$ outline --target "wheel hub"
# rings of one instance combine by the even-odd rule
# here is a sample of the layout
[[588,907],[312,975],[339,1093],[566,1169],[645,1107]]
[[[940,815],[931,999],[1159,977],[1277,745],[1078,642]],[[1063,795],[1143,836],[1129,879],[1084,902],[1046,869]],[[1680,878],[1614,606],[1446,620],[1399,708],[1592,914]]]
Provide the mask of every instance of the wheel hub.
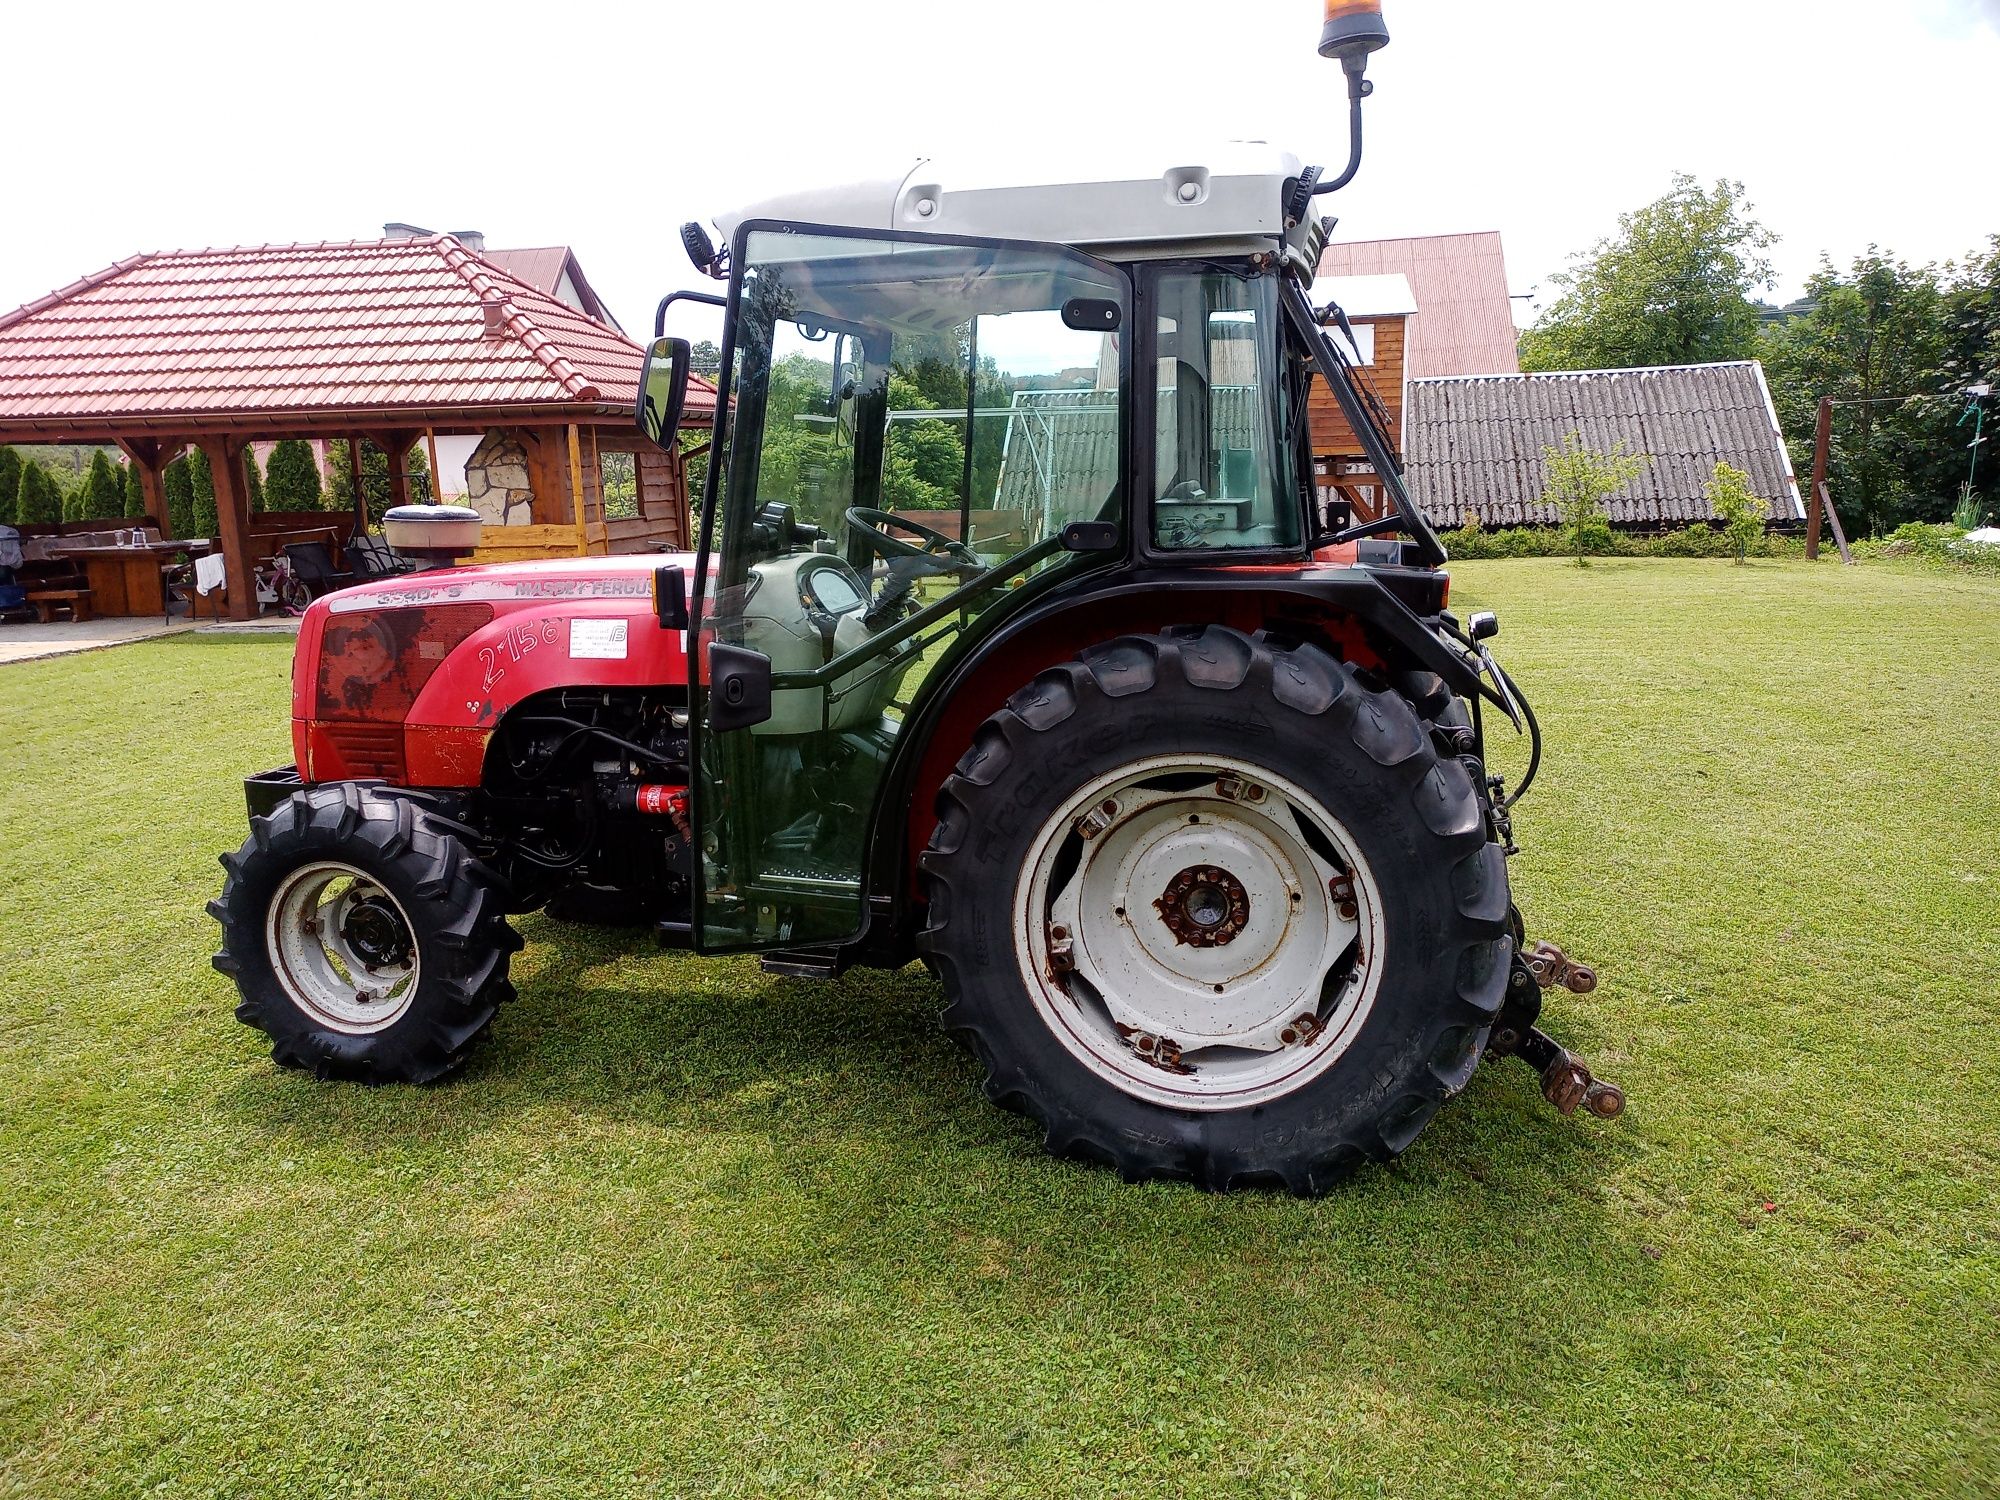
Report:
[[1374,883],[1344,830],[1310,794],[1258,768],[1159,756],[1084,785],[1043,824],[1016,898],[1025,944],[1021,959],[1045,1019],[1085,1062],[1129,1092],[1186,1107],[1234,1107],[1285,1092],[1341,1054],[1373,1000],[1381,921]]
[[1249,919],[1249,896],[1241,881],[1228,871],[1209,864],[1182,869],[1169,884],[1164,894],[1152,903],[1177,942],[1207,948],[1229,944],[1245,927]]
[[412,943],[398,913],[382,898],[369,895],[350,905],[341,926],[341,935],[350,950],[371,969],[407,965],[410,959]]

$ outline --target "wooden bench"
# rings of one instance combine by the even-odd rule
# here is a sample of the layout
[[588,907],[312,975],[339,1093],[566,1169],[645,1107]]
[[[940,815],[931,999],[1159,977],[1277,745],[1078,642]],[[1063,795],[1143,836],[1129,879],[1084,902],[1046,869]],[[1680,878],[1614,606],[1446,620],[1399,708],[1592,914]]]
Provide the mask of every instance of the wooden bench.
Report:
[[88,622],[92,617],[92,591],[88,588],[34,590],[28,593],[27,602],[36,610],[40,623],[51,624],[55,622],[55,613],[58,608],[66,608],[72,621],[76,623]]

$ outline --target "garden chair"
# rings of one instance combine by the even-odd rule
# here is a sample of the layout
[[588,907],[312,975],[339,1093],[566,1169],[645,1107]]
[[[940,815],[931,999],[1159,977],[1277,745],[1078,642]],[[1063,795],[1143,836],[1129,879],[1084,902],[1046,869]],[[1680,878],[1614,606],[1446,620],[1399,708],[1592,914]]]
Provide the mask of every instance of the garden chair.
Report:
[[311,597],[316,598],[355,582],[356,573],[336,568],[329,547],[322,542],[289,543],[283,549],[292,577],[305,585]]

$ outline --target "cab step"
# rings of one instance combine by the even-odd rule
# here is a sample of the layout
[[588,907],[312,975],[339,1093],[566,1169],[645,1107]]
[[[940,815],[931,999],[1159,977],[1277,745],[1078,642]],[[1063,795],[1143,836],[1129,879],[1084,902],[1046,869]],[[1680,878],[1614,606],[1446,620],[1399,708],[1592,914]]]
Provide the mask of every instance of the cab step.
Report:
[[817,947],[774,950],[760,955],[760,966],[764,973],[794,978],[831,979],[836,977],[849,966],[842,949],[829,947]]

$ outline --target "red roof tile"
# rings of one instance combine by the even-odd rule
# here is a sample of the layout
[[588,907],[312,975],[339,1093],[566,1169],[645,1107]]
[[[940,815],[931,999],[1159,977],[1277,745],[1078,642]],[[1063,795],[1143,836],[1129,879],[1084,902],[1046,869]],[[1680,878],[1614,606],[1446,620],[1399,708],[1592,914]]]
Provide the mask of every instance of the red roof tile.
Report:
[[[185,251],[136,256],[0,317],[0,423],[60,422],[80,419],[251,416],[494,407],[631,406],[644,354],[630,339],[464,250],[449,235],[423,239]],[[713,412],[714,387],[696,377],[689,392],[689,413]],[[483,302],[493,303],[502,334],[489,338]]]

